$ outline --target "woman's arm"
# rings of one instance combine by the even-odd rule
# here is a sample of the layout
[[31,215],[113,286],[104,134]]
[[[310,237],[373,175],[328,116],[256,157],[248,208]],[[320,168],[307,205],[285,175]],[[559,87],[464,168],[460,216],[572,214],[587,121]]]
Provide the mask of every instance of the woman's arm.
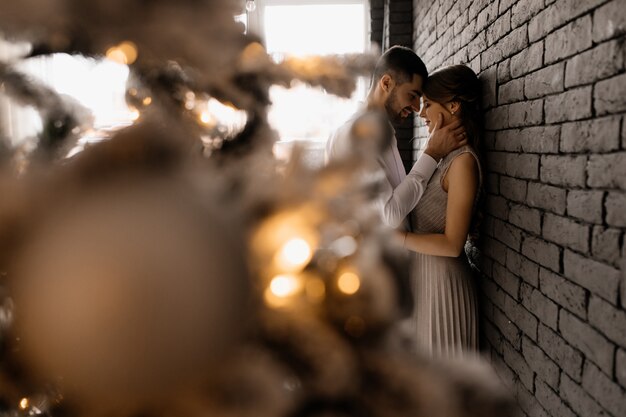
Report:
[[444,234],[420,234],[408,233],[404,241],[404,246],[408,249],[425,254],[439,256],[458,257],[463,250],[469,230],[475,197],[478,190],[478,168],[477,161],[471,153],[463,153],[453,160],[444,180],[448,185],[448,195],[445,230]]

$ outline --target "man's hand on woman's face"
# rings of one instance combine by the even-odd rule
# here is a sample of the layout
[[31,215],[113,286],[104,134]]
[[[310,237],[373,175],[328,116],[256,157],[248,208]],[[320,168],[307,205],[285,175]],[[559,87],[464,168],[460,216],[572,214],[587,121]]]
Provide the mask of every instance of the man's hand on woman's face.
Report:
[[443,114],[439,113],[437,120],[431,132],[425,152],[437,161],[438,161],[447,155],[447,154],[463,145],[467,144],[467,135],[463,126],[459,119],[455,119],[448,124],[442,127],[443,118]]

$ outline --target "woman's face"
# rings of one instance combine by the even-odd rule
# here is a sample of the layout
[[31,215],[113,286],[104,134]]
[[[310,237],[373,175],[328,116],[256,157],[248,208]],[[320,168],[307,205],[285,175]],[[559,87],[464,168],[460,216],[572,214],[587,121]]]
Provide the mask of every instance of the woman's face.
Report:
[[422,101],[420,110],[419,115],[424,121],[428,129],[429,133],[431,132],[437,122],[440,112],[443,116],[443,123],[440,127],[447,125],[451,121],[454,116],[446,106],[439,103],[435,101],[430,100],[426,95],[422,96]]

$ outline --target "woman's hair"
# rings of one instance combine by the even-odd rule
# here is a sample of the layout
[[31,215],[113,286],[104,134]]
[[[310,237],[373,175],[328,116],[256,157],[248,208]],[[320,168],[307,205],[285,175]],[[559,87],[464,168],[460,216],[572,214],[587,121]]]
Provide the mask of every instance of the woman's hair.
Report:
[[477,150],[482,133],[483,125],[482,103],[481,105],[482,92],[480,81],[472,69],[464,65],[451,65],[431,73],[424,83],[423,90],[424,95],[429,99],[442,104],[452,101],[458,101],[460,104],[460,117],[468,135],[468,142]]
[[[458,101],[460,105],[460,117],[468,137],[468,143],[474,148],[480,159],[482,159],[479,141],[483,130],[482,91],[480,81],[472,69],[464,65],[453,65],[445,67],[430,74],[423,86],[423,93],[429,99],[442,104],[452,101]],[[472,217],[469,233],[469,240],[473,246],[479,237],[479,231],[483,216],[482,207],[485,196],[482,181],[479,186],[476,211]]]

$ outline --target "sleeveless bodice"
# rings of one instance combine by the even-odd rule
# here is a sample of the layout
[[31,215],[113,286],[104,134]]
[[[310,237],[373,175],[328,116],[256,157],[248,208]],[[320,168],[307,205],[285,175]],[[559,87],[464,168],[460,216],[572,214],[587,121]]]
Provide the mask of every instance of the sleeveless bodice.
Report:
[[[471,146],[466,145],[454,151],[441,160],[436,170],[430,180],[424,193],[412,214],[413,231],[417,233],[444,233],[445,229],[447,200],[449,195],[443,188],[443,180],[452,162],[455,158],[463,153],[471,153],[476,159],[479,164],[479,190],[482,188],[482,172],[478,155]],[[474,207],[474,213],[480,194],[479,191],[475,198]]]

